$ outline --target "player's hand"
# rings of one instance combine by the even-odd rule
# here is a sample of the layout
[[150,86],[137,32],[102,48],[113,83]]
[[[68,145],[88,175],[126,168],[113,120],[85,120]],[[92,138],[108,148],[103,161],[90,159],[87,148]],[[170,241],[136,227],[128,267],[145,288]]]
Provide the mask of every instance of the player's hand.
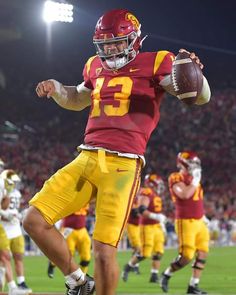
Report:
[[166,216],[164,214],[160,213],[150,213],[149,216],[149,218],[153,219],[159,222],[160,223],[165,223],[166,221]]
[[16,214],[11,212],[8,210],[2,210],[1,208],[0,213],[1,218],[2,216],[2,220],[8,221],[12,221],[16,216]]
[[195,63],[198,64],[201,69],[203,69],[204,66],[201,62],[198,56],[195,56],[197,55],[193,52],[190,52],[184,49],[180,49],[179,52],[185,52],[189,54],[191,59],[194,60]]
[[45,81],[39,82],[36,88],[36,92],[39,97],[42,97],[47,96],[47,98],[49,98],[54,94],[56,90],[54,82],[51,80],[47,80]]
[[195,186],[197,187],[199,184],[201,180],[201,170],[200,168],[196,168],[192,170],[191,173],[191,174],[193,178],[191,183]]

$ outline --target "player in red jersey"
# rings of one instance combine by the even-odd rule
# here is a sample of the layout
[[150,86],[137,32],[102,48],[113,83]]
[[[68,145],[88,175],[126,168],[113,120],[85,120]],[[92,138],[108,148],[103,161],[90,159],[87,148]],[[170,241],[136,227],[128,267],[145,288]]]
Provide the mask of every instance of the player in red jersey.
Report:
[[[141,37],[141,26],[138,20],[132,13],[125,9],[117,9],[105,13],[97,22],[93,41],[98,54],[90,58],[85,65],[83,73],[84,81],[77,86],[66,86],[54,80],[41,81],[36,87],[36,91],[39,97],[47,96],[53,98],[57,104],[66,109],[79,111],[90,105],[90,111],[83,144],[80,147],[81,152],[77,158],[59,171],[45,183],[42,189],[30,202],[31,206],[24,221],[24,228],[46,256],[58,266],[66,277],[66,282],[69,294],[93,294],[94,282],[89,276],[85,276],[76,263],[72,260],[67,246],[53,226],[57,220],[78,210],[90,201],[91,196],[95,193],[96,201],[96,221],[93,236],[94,243],[96,295],[113,295],[118,284],[119,274],[116,259],[117,246],[124,230],[134,198],[139,186],[141,169],[144,164],[144,155],[147,143],[152,132],[157,125],[160,116],[159,109],[165,91],[176,95],[171,79],[172,63],[175,56],[169,51],[141,52],[141,46],[144,38]],[[204,79],[202,91],[197,100],[196,104],[202,104],[208,102],[210,98],[210,90],[206,79]],[[191,53],[190,58],[202,68],[203,66],[195,54]]]
[[127,281],[129,272],[132,271],[137,264],[147,258],[152,256],[152,266],[151,273],[150,282],[157,283],[158,281],[158,273],[160,266],[160,261],[162,256],[164,252],[164,243],[165,239],[164,235],[165,227],[164,223],[166,218],[162,213],[162,201],[161,196],[164,191],[164,183],[161,177],[156,174],[147,174],[145,177],[144,185],[138,193],[139,205],[139,213],[141,216],[140,226],[141,248],[139,252],[135,253],[130,260],[124,267],[122,274],[122,280]]
[[181,269],[188,264],[195,256],[195,260],[192,266],[193,268],[192,276],[187,290],[187,294],[207,294],[206,292],[198,288],[198,285],[202,271],[205,265],[207,254],[209,250],[209,233],[204,214],[203,201],[203,190],[200,182],[201,180],[201,163],[199,158],[195,152],[188,151],[178,153],[177,162],[177,166],[181,171],[173,173],[169,176],[169,187],[172,199],[175,204],[175,226],[178,237],[179,247],[179,254],[178,256],[163,273],[161,279],[161,286],[164,292],[168,292],[168,283],[173,273]]

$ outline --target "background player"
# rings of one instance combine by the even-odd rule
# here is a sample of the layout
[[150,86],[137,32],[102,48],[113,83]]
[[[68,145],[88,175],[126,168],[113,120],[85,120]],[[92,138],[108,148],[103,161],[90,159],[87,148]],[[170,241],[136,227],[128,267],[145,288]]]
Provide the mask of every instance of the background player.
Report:
[[209,251],[209,232],[204,219],[203,196],[203,190],[200,182],[201,178],[201,163],[199,158],[195,152],[189,151],[179,152],[177,159],[177,166],[180,170],[169,175],[169,187],[172,199],[175,204],[175,226],[178,237],[179,249],[179,255],[162,274],[161,285],[163,291],[168,293],[168,287],[169,281],[173,273],[183,268],[196,256],[193,265],[192,277],[191,277],[187,291],[187,294],[208,294],[204,291],[198,288],[198,286],[201,274],[204,268],[208,251]]
[[150,282],[157,283],[158,281],[158,273],[160,266],[160,261],[162,256],[164,252],[164,244],[165,240],[164,233],[165,224],[164,226],[165,217],[162,213],[162,201],[161,196],[164,191],[164,183],[160,176],[156,174],[147,174],[144,181],[144,185],[138,193],[139,207],[139,212],[141,216],[140,228],[141,240],[141,250],[139,253],[135,253],[131,259],[128,264],[125,265],[122,275],[122,280],[127,281],[128,277],[128,273],[133,270],[133,269],[137,263],[147,258],[152,256],[152,266],[151,273]]

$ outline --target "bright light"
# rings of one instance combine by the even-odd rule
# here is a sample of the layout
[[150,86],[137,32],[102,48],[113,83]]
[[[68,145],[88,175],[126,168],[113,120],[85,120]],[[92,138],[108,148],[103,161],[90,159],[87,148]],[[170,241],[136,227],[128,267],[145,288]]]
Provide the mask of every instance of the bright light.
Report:
[[73,5],[69,4],[62,3],[51,1],[46,1],[44,4],[43,18],[45,22],[49,22],[47,23],[54,22],[69,22],[69,23],[73,22]]

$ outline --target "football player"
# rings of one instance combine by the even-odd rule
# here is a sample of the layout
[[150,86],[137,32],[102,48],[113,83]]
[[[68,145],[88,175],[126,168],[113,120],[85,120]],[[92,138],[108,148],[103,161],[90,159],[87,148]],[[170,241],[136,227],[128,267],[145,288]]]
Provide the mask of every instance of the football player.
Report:
[[209,252],[209,231],[207,225],[207,221],[204,215],[203,200],[203,190],[200,182],[201,180],[201,162],[197,154],[191,151],[185,151],[179,153],[177,157],[177,167],[179,168],[179,172],[172,173],[169,177],[169,187],[172,199],[175,205],[175,228],[178,236],[179,252],[177,257],[163,273],[161,279],[161,287],[164,292],[168,292],[168,283],[174,272],[178,271],[187,265],[195,256],[195,260],[192,265],[193,270],[187,291],[187,294],[208,294],[204,291],[198,288],[201,274],[205,266],[208,250]]
[[162,256],[164,252],[165,232],[165,217],[162,213],[162,201],[161,196],[164,191],[164,183],[162,179],[159,175],[155,174],[147,174],[145,177],[144,185],[138,193],[139,205],[138,211],[141,216],[140,235],[141,233],[141,247],[140,252],[134,254],[128,264],[125,265],[122,274],[122,280],[127,281],[128,277],[128,273],[133,270],[136,264],[143,260],[152,256],[152,266],[150,279],[149,281],[153,283],[158,283],[158,274],[160,266],[160,261]]
[[[114,294],[119,279],[118,265],[116,259],[117,246],[122,236],[139,183],[141,170],[144,163],[144,154],[149,137],[159,121],[159,108],[166,91],[176,94],[170,78],[171,77],[174,54],[168,51],[146,52],[141,52],[143,40],[141,33],[141,24],[133,14],[125,9],[116,9],[103,14],[96,24],[93,40],[97,53],[86,62],[83,73],[84,81],[76,86],[66,86],[59,82],[51,79],[38,83],[36,90],[39,97],[51,97],[63,108],[79,112],[90,105],[90,111],[83,144],[78,148],[82,151],[77,158],[59,171],[45,183],[41,191],[35,195],[30,202],[31,206],[24,221],[24,228],[39,247],[61,270],[65,276],[69,294],[92,294],[94,289],[94,280],[87,275],[86,276],[71,257],[70,251],[60,234],[56,231],[53,225],[57,220],[78,210],[87,204],[93,194],[96,198],[96,220],[93,236],[94,243],[96,295],[109,295]],[[208,103],[210,96],[210,89],[205,77],[201,93],[197,99],[196,104]],[[199,58],[193,53],[187,53],[194,62],[203,68]]]
[[[14,181],[19,179],[17,174],[12,170],[4,170],[0,176],[0,195],[3,200],[1,202],[2,208],[0,208],[0,259],[3,266],[4,264],[4,272],[2,267],[1,269],[1,273],[3,276],[5,271],[5,277],[2,278],[1,288],[4,288],[3,283],[6,276],[7,286],[8,284],[8,295],[25,295],[30,293],[31,289],[26,288],[22,288],[22,286],[17,286],[13,278],[13,273],[11,265],[11,261],[10,244],[13,250],[19,249],[18,243],[15,244],[10,242],[8,229],[4,228],[5,222],[14,224],[17,220],[16,218],[17,214],[15,210],[12,211],[8,209],[8,206],[11,206],[11,198],[16,199],[11,195],[14,185]],[[21,264],[17,262],[18,267],[16,268],[17,274],[22,274],[21,269]],[[14,260],[16,261],[15,258],[18,255],[13,251]],[[16,231],[22,231],[19,227]],[[21,247],[21,250],[24,251],[24,247]],[[18,256],[16,260],[18,261]]]

